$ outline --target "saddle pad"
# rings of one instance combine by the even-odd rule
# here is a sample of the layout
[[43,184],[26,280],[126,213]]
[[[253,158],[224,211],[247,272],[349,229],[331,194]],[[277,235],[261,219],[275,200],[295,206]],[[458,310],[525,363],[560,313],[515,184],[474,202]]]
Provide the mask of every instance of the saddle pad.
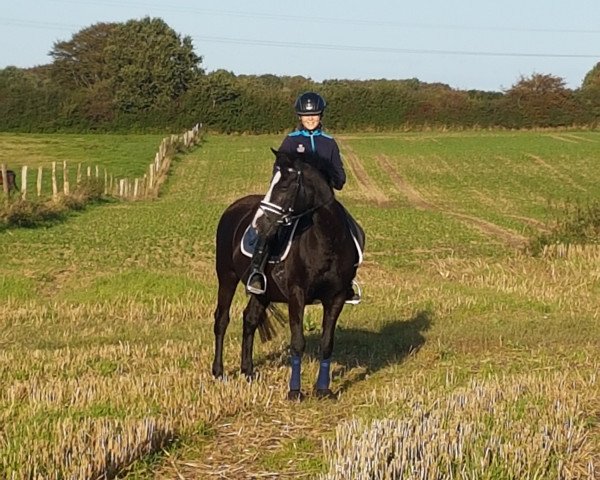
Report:
[[[290,250],[292,241],[299,221],[297,218],[290,226],[281,226],[278,231],[268,262],[273,264],[281,262],[285,260]],[[358,258],[356,266],[360,265],[363,261],[364,239],[364,234],[360,226],[348,215],[347,220],[347,224],[356,248]],[[258,235],[257,229],[250,224],[246,229],[242,237],[241,244],[241,250],[244,255],[251,258],[253,255]]]
[[[279,227],[268,261],[270,263],[278,263],[284,261],[290,250],[292,241],[299,221],[297,218],[291,225],[286,225]],[[244,255],[251,258],[253,255],[258,235],[257,229],[250,224],[245,231],[242,237],[241,244],[241,250]]]
[[346,213],[346,223],[348,227],[355,245],[358,257],[357,261],[355,265],[358,266],[363,262],[363,256],[365,241],[365,236],[364,232],[360,226],[347,210],[343,207]]

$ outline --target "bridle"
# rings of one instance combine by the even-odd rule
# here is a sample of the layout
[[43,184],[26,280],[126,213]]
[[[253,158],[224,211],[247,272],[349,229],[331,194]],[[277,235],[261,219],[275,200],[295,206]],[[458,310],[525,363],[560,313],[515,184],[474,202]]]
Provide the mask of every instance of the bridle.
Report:
[[[329,204],[334,200],[334,195],[332,194],[330,199],[323,203],[312,207],[294,215],[294,211],[293,206],[295,205],[299,192],[305,190],[304,177],[302,170],[294,168],[288,167],[287,170],[290,173],[294,172],[296,175],[296,181],[294,185],[294,190],[289,207],[283,207],[277,204],[263,199],[260,203],[260,207],[263,211],[271,213],[278,217],[276,223],[280,225],[289,225],[296,220],[313,212],[320,208]],[[275,168],[281,171],[280,166]]]

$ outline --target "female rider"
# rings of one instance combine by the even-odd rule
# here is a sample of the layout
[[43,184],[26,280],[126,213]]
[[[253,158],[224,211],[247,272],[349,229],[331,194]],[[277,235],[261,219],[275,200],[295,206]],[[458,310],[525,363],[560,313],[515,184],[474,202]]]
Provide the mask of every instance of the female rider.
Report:
[[[346,176],[337,143],[332,136],[325,134],[322,130],[322,119],[326,104],[325,99],[315,92],[307,92],[300,95],[295,102],[295,111],[299,119],[299,124],[296,130],[286,136],[281,145],[279,151],[297,155],[316,155],[321,163],[320,167],[327,172],[329,177],[331,186],[337,190],[341,190],[346,182]],[[251,272],[246,287],[248,292],[258,294],[266,293],[266,278],[264,271],[268,256],[268,251],[266,239],[258,237],[251,264]],[[352,297],[353,291],[348,297]]]

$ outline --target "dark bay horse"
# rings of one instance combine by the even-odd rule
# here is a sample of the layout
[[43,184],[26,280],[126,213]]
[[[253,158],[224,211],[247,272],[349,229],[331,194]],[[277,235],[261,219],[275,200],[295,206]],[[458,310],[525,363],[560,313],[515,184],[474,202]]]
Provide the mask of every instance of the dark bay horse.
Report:
[[[7,189],[9,193],[14,190],[18,190],[16,179],[16,173],[12,170],[6,170],[7,185]],[[1,174],[0,176],[0,191],[2,190],[4,182],[3,176]]]
[[[331,396],[330,383],[330,361],[333,349],[335,326],[349,293],[358,264],[356,248],[346,222],[346,210],[335,198],[326,174],[318,168],[318,159],[298,158],[273,150],[276,156],[274,176],[267,197],[269,208],[256,221],[256,228],[271,239],[280,224],[299,217],[305,226],[294,237],[286,261],[266,267],[267,288],[264,294],[252,294],[243,314],[243,328],[241,372],[251,379],[253,373],[253,346],[256,329],[264,329],[267,322],[267,309],[273,301],[288,304],[289,323],[291,334],[291,378],[288,399],[302,399],[300,376],[302,356],[305,348],[303,321],[305,305],[321,302],[323,308],[322,333],[320,344],[321,361],[316,387],[317,396]],[[212,371],[215,377],[223,376],[223,345],[224,335],[230,320],[230,307],[238,283],[246,284],[249,273],[250,259],[242,254],[240,244],[243,235],[264,198],[259,195],[250,195],[237,200],[225,210],[218,224],[216,240],[216,268],[218,279],[218,302],[214,315],[215,353]]]

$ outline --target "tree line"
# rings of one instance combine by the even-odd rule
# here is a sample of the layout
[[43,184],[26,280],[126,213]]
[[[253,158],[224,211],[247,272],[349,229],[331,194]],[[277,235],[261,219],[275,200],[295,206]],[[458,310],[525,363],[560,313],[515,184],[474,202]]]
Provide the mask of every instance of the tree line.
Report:
[[39,132],[113,132],[178,131],[200,122],[209,130],[226,133],[240,132],[255,133],[284,132],[296,124],[292,109],[293,101],[300,92],[318,90],[328,101],[327,126],[336,131],[417,129],[429,127],[465,128],[518,128],[580,126],[597,126],[600,118],[600,61],[587,73],[580,88],[570,90],[563,79],[554,75],[537,73],[521,77],[505,92],[454,89],[442,83],[425,83],[417,79],[395,80],[328,80],[318,83],[301,76],[239,75],[223,70],[206,73],[202,67],[202,57],[196,54],[190,36],[180,36],[161,19],[148,17],[121,23],[98,23],[79,31],[68,40],[55,42],[49,53],[52,60],[49,64],[26,69],[11,67],[0,69],[0,131]]

